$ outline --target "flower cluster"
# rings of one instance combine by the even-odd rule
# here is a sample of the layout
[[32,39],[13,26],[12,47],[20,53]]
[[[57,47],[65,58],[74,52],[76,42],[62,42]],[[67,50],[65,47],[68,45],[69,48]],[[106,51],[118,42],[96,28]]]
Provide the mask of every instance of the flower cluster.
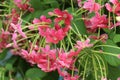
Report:
[[[59,75],[65,80],[76,80],[81,79],[85,80],[87,74],[89,77],[91,73],[95,73],[95,79],[102,80],[107,80],[106,65],[107,59],[104,64],[104,60],[102,55],[111,55],[119,58],[120,56],[119,54],[115,54],[109,53],[111,52],[107,50],[108,47],[120,49],[116,46],[109,46],[107,42],[107,40],[109,41],[113,35],[117,32],[117,28],[120,24],[119,15],[120,17],[120,2],[117,0],[110,0],[110,2],[105,4],[103,4],[98,0],[98,3],[94,0],[87,0],[83,2],[82,0],[77,0],[78,2],[78,9],[75,13],[72,5],[73,15],[72,15],[66,10],[61,10],[57,8],[52,11],[48,12],[49,17],[42,15],[38,18],[31,19],[31,23],[23,20],[22,15],[26,14],[26,12],[33,12],[34,10],[29,3],[29,0],[21,1],[23,0],[14,0],[14,3],[17,8],[13,8],[10,13],[9,15],[5,16],[4,27],[0,28],[0,52],[2,52],[5,48],[9,48],[9,49],[13,55],[17,55],[20,56],[32,65],[35,65],[43,71],[46,72],[58,71]],[[77,23],[76,24],[77,19],[75,19],[72,24],[73,17],[79,17],[79,14],[83,16],[79,19],[83,21],[85,25],[86,35],[81,34],[82,30],[81,25],[76,25]],[[104,14],[103,8],[105,8],[108,12],[108,16],[106,12]],[[111,17],[111,13],[115,15],[113,15],[114,18]],[[117,39],[116,43],[120,41],[118,40]],[[114,20],[116,16],[117,20]],[[98,53],[103,53],[101,54],[96,54]],[[111,64],[109,61],[107,62]],[[80,69],[81,66],[81,71]],[[91,69],[89,68],[92,67]]]

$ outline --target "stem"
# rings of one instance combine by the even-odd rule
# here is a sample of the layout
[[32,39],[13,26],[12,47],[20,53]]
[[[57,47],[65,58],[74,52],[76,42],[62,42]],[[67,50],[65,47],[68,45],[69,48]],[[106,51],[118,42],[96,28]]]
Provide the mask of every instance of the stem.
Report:
[[73,43],[72,42],[70,38],[70,34],[71,33],[67,34],[68,39],[71,45],[72,49],[74,49]]
[[107,66],[106,67],[104,61],[101,56],[98,55],[99,59],[101,60],[104,67],[105,74],[104,72],[105,76],[106,78],[107,76],[106,68]]
[[76,14],[84,8],[80,8],[74,13]]
[[108,52],[103,52],[92,50],[91,51],[95,53],[100,53],[113,56],[117,57],[118,55],[117,54],[113,54]]
[[115,48],[120,50],[120,48],[115,46],[107,45],[98,45],[94,47],[103,47],[101,46],[105,47],[108,47]]
[[85,63],[85,65],[83,75],[83,80],[85,80],[86,68],[87,68],[88,60],[88,56]]
[[74,12],[74,9],[73,0],[71,0],[71,2],[72,12]]
[[92,56],[93,65],[95,76],[95,80],[99,80],[97,78],[96,66],[95,60],[93,56],[92,54]]
[[66,50],[65,43],[64,45],[63,41],[61,41],[61,45],[62,45],[64,50]]
[[104,75],[102,69],[101,63],[97,55],[94,55],[96,58],[100,68],[102,78],[103,76],[104,78]]
[[30,53],[31,53],[33,48],[36,43],[38,38],[39,38],[39,34],[37,34],[32,44],[30,49]]
[[98,34],[97,38],[99,39],[100,35],[100,26],[98,29]]
[[108,14],[108,26],[110,29],[110,11]]

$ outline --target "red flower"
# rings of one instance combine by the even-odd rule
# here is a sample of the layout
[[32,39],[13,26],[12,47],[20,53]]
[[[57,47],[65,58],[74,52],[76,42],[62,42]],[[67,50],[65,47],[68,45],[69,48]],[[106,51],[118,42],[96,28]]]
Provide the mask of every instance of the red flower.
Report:
[[85,8],[87,10],[91,11],[89,12],[95,11],[93,12],[98,12],[101,8],[100,4],[96,3],[92,0],[88,0],[84,3],[83,8]]
[[88,30],[90,31],[94,31],[95,32],[97,28],[108,28],[108,18],[107,20],[106,15],[101,15],[97,12],[96,11],[96,15],[89,20],[85,20],[85,24]]
[[52,12],[48,12],[52,15],[56,15],[58,17],[56,18],[55,18],[54,22],[57,23],[63,20],[66,25],[70,25],[71,23],[72,17],[71,13],[70,15],[67,11],[62,11],[59,9],[55,9],[52,14]]
[[65,53],[64,51],[62,52],[59,51],[58,55],[57,64],[60,68],[65,68],[63,67],[69,68],[70,68],[70,67],[74,60],[73,61],[73,56],[75,56],[70,54],[72,53]]
[[65,36],[65,34],[62,29],[57,30],[51,29],[49,29],[45,32],[47,32],[46,36],[44,37],[46,37],[46,41],[49,43],[52,43],[57,44],[61,39],[62,41]]
[[6,49],[6,47],[8,44],[9,39],[10,37],[9,38],[10,33],[6,31],[4,31],[3,28],[1,32],[0,30],[0,52],[2,52],[5,47]]
[[16,24],[11,23],[11,27],[13,27],[13,29],[19,33],[22,37],[26,38],[27,37],[23,31],[22,32],[21,24],[19,24],[19,23],[15,25]]
[[56,70],[57,65],[56,64],[56,50],[50,50],[50,46],[47,45],[46,47],[41,49],[42,50],[40,54],[39,52],[39,57],[37,65],[39,68],[42,68],[40,69],[46,72],[49,72],[55,70]]
[[42,15],[40,18],[40,19],[35,18],[33,21],[33,24],[37,24],[46,25],[51,24],[51,19],[47,19],[46,16]]
[[77,41],[77,44],[75,46],[78,50],[79,51],[80,51],[85,48],[88,47],[92,47],[93,45],[94,44],[90,44],[90,39],[88,39],[84,41]]
[[116,6],[112,6],[108,3],[105,4],[107,5],[105,5],[107,10],[114,13],[119,16],[120,16],[120,2],[117,0],[110,0],[110,2],[114,5]]
[[78,80],[79,78],[79,77],[76,73],[74,76],[70,76],[72,75],[65,70],[60,70],[60,68],[58,68],[58,72],[60,76],[61,75],[64,79],[65,80]]
[[33,49],[31,53],[28,53],[28,51],[23,49],[22,48],[20,56],[24,58],[25,60],[26,58],[26,61],[32,64],[32,65],[37,63],[39,58],[37,53],[36,53]]

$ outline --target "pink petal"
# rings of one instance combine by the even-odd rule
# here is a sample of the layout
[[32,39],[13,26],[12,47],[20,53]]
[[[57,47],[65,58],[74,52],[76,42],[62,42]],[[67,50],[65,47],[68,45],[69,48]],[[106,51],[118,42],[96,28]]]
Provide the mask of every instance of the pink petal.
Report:
[[105,6],[108,11],[112,12],[112,8],[110,4],[108,3],[106,3]]
[[110,0],[111,3],[115,4],[119,3],[118,0]]

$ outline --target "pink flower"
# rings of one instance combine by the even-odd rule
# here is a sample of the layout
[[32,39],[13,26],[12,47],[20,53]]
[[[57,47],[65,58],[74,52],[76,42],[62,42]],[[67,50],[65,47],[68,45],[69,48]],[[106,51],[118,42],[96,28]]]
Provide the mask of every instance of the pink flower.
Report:
[[108,19],[107,20],[106,15],[102,15],[102,17],[99,13],[95,13],[97,14],[92,18],[91,17],[90,22],[92,23],[92,27],[93,29],[96,28],[100,28],[98,27],[103,28],[107,28],[108,26],[107,27]]
[[117,80],[120,80],[120,77],[118,77]]
[[22,49],[21,51],[21,55],[20,53],[21,57],[22,57],[27,60],[29,59],[29,54],[27,50]]
[[17,33],[14,32],[12,35],[12,39],[14,44],[13,46],[14,48],[18,48],[17,41],[16,43],[17,37]]
[[75,46],[78,50],[79,51],[80,51],[85,48],[88,47],[92,47],[93,45],[94,44],[90,44],[90,39],[88,39],[84,41],[77,41],[77,44]]
[[104,77],[102,78],[100,79],[102,80],[106,80],[108,79]]
[[9,42],[10,34],[8,31],[4,31],[3,28],[0,32],[0,52],[2,52],[5,47],[6,49],[6,45],[7,46]]
[[51,19],[47,19],[46,16],[42,15],[40,18],[40,19],[35,18],[33,21],[33,24],[41,24],[46,25],[51,24]]
[[81,1],[82,0],[77,0],[79,8],[80,7],[82,6]]
[[42,68],[40,69],[46,72],[49,72],[55,70],[56,70],[57,67],[56,62],[56,50],[52,49],[54,50],[50,50],[50,46],[47,45],[46,47],[41,49],[42,50],[39,54],[39,57],[37,65],[39,68]]
[[49,28],[48,33],[46,36],[46,41],[49,42],[56,44],[61,40],[64,40],[62,39],[66,36],[65,35],[62,29],[56,30],[51,29],[51,31]]
[[105,4],[106,9],[110,12],[112,12],[112,8],[110,4],[108,3]]
[[61,75],[64,79],[65,80],[78,80],[79,78],[80,77],[76,74],[73,76],[69,75],[71,74],[69,73],[68,72],[64,70],[60,70],[60,68],[58,68],[58,72],[60,76]]
[[96,11],[96,15],[89,20],[85,20],[85,24],[87,28],[88,32],[89,31],[95,32],[97,28],[109,28],[108,25],[108,18],[107,20],[106,15],[101,15],[97,12]]
[[96,40],[101,40],[104,44],[108,38],[108,35],[106,34],[101,34],[99,37],[94,35],[90,35],[89,38]]
[[15,30],[23,37],[26,38],[27,37],[23,31],[22,32],[21,24],[19,24],[19,23],[15,25],[16,24],[11,23],[11,25],[14,29]]
[[15,3],[21,3],[21,0],[14,0]]
[[58,55],[57,64],[59,67],[63,67],[70,68],[71,63],[72,65],[73,60],[73,56],[70,56],[69,58],[69,54],[64,52],[59,52]]
[[95,11],[93,12],[98,12],[101,8],[100,4],[97,3],[92,0],[88,0],[84,3],[83,8],[85,8],[87,10],[91,11],[89,12]]
[[108,3],[105,4],[107,5],[105,5],[107,10],[114,13],[119,16],[120,16],[120,2],[117,0],[110,0],[110,2],[114,5],[116,5],[111,7],[112,6]]
[[26,59],[26,61],[32,64],[32,65],[37,63],[39,59],[38,55],[33,49],[31,53],[28,53],[28,51],[23,49],[21,50],[21,54],[18,54],[25,59]]
[[71,14],[70,14],[66,11],[62,11],[59,9],[55,9],[52,14],[52,12],[49,12],[50,14],[55,15],[58,17],[56,18],[55,18],[54,22],[57,23],[63,20],[66,25],[70,25],[71,23],[72,18],[73,19]]
[[29,0],[26,0],[23,4],[22,0],[14,0],[15,5],[20,9],[23,10],[27,10],[31,12],[35,11],[33,10],[35,9],[31,8],[29,2],[28,4]]
[[111,3],[116,4],[120,2],[117,0],[110,0]]

